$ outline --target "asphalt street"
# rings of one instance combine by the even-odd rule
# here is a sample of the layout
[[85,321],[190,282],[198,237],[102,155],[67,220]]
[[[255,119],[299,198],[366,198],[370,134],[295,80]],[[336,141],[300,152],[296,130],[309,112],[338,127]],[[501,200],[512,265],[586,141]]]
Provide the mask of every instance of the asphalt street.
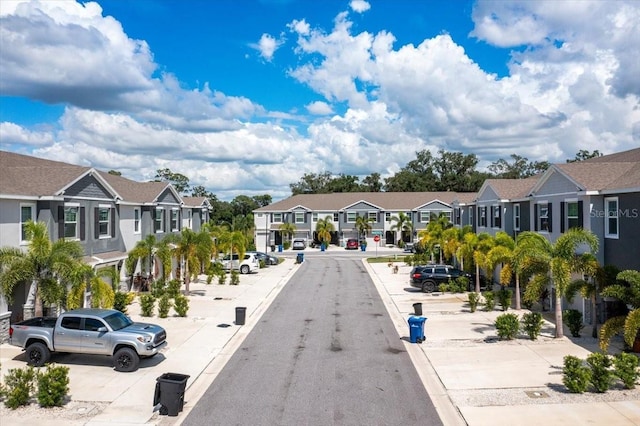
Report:
[[421,424],[438,425],[442,423],[369,275],[359,259],[354,256],[320,257],[302,264],[182,423],[186,425],[332,425],[337,424],[352,425],[375,424],[384,425]]

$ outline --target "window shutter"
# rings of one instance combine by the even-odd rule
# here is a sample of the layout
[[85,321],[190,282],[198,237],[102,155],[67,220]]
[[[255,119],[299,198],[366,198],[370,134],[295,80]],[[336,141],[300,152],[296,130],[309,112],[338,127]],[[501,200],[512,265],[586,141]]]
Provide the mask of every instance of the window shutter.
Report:
[[583,201],[578,201],[578,225],[580,228],[584,228],[583,207]]
[[550,202],[548,205],[548,232],[552,233],[552,216],[553,218],[552,211],[552,205]]
[[496,207],[498,210],[498,222],[499,220],[498,227],[501,228],[502,228],[502,206],[498,206]]
[[565,222],[567,222],[567,217],[566,219],[565,214],[566,206],[565,208],[566,202],[561,202],[560,205],[560,215],[561,219],[560,226],[560,232],[563,233],[565,232]]
[[65,222],[64,213],[64,206],[58,206],[58,239],[60,239],[64,238],[64,226]]
[[86,230],[85,211],[85,207],[80,207],[79,211],[80,219],[79,217],[80,225],[79,223],[80,229],[80,240],[82,241],[86,240]]
[[116,234],[115,225],[116,223],[115,218],[116,214],[116,209],[112,208],[110,209],[111,233],[111,237],[114,238],[115,238]]
[[168,222],[170,218],[170,215],[168,209],[164,209],[163,213],[164,217],[163,224],[163,231],[166,232],[167,232]]
[[478,226],[482,226],[481,219],[482,211],[482,207],[477,207],[477,220]]
[[95,239],[99,239],[99,210],[98,208],[94,208],[94,237]]
[[156,210],[157,209],[153,208],[149,211],[151,211],[151,216],[152,228],[155,234],[158,230],[156,219]]
[[534,230],[537,231],[539,230],[539,221],[538,223],[539,215],[539,208],[538,204],[534,204]]

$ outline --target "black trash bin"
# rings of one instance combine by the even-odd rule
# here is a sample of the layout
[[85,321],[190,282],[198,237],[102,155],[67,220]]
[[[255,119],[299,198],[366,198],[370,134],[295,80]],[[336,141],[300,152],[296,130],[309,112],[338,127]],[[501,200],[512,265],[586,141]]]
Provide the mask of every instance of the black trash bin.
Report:
[[159,414],[163,415],[176,416],[183,410],[184,402],[184,398],[187,380],[191,376],[177,373],[165,373],[156,379],[157,381],[155,389],[154,399],[153,403],[154,407],[160,404]]
[[422,314],[422,303],[414,303],[413,305],[414,311],[414,315],[419,316],[423,315]]
[[235,324],[238,325],[243,325],[245,324],[246,312],[247,307],[236,307],[235,310]]

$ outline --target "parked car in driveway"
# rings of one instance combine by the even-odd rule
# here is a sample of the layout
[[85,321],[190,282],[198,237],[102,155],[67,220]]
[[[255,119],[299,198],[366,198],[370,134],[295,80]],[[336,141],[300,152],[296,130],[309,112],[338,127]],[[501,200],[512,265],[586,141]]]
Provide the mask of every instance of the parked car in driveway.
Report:
[[279,260],[276,256],[268,255],[267,253],[255,251],[251,251],[246,253],[254,254],[258,259],[258,261],[264,261],[265,265],[269,266],[270,265],[277,265],[279,264]]
[[413,267],[410,274],[409,282],[412,287],[420,288],[423,292],[436,292],[440,284],[447,283],[451,280],[454,280],[462,276],[469,278],[469,286],[472,286],[473,282],[473,276],[465,272],[450,265],[418,265]]
[[239,261],[239,255],[235,252],[232,259],[228,254],[223,257],[221,262],[224,270],[228,271],[233,270],[238,270],[242,274],[247,274],[257,272],[260,268],[258,259],[256,255],[252,253],[245,253],[242,262]]
[[303,239],[294,239],[292,243],[292,249],[295,250],[304,250],[306,247],[306,241]]
[[345,249],[350,250],[357,250],[359,246],[358,240],[356,239],[348,239],[346,243],[346,245]]

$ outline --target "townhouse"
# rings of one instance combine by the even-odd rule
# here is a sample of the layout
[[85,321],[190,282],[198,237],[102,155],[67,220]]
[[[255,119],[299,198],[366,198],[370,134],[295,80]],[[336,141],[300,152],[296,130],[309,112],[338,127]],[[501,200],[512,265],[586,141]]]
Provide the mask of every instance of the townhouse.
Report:
[[[124,263],[129,251],[148,235],[155,235],[159,240],[172,233],[178,233],[185,227],[198,231],[209,219],[210,206],[208,200],[198,197],[181,197],[171,185],[165,182],[137,182],[88,167],[73,165],[4,151],[0,151],[0,247],[13,247],[26,250],[28,246],[25,231],[25,225],[28,220],[46,222],[52,242],[62,238],[78,241],[84,250],[84,261],[95,269],[110,267],[116,268],[121,281],[118,285],[128,286]],[[29,296],[30,283],[24,283],[14,290],[11,304],[7,303],[7,297],[0,297],[0,341],[5,337],[9,322],[31,317],[34,309],[33,300]],[[89,300],[91,294],[87,292],[85,303]]]
[[[384,246],[397,244],[401,240],[405,242],[414,241],[419,231],[426,228],[430,221],[443,214],[453,222],[453,210],[452,203],[457,199],[472,200],[476,194],[463,194],[452,192],[407,192],[403,193],[367,192],[354,193],[308,194],[296,195],[261,208],[254,211],[256,247],[272,247],[283,244],[283,234],[280,230],[283,224],[288,223],[295,225],[294,238],[304,238],[309,242],[318,241],[315,231],[318,220],[329,218],[335,229],[331,243],[343,246],[348,238],[359,238],[356,222],[358,217],[366,218],[372,227],[367,236],[367,243],[371,248],[375,243],[372,237],[379,236],[380,240],[377,244]],[[401,213],[407,216],[411,231],[405,232],[398,228],[398,222],[393,218],[398,218]]]

